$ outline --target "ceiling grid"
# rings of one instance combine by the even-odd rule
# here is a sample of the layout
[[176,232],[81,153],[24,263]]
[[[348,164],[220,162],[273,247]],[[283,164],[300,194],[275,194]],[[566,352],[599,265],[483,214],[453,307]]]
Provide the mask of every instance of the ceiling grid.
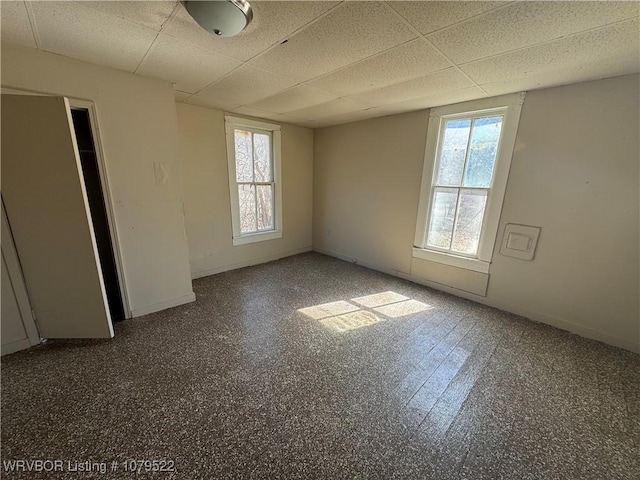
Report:
[[306,1],[291,2],[251,0],[255,20],[236,37],[218,38],[201,29],[179,1],[108,2],[2,1],[0,7],[2,44],[18,44],[172,83],[177,101],[312,127],[317,127],[416,110],[490,96],[640,72],[640,1],[553,2],[429,1]]

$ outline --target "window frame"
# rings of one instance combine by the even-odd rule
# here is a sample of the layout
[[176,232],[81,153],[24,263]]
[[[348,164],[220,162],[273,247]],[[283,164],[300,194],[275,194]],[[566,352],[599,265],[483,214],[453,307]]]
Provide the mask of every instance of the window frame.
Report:
[[[431,109],[429,119],[423,171],[414,242],[413,257],[483,273],[488,273],[495,245],[500,218],[522,105],[524,101],[525,92],[484,99]],[[436,183],[440,160],[440,154],[445,121],[493,114],[504,115],[500,142],[498,146],[492,181],[488,191],[483,221],[476,255],[472,256],[427,246],[427,232],[430,222],[433,193]],[[464,189],[464,185],[455,188]]]
[[[225,126],[231,212],[232,228],[232,242],[235,246],[281,238],[283,230],[282,211],[281,149],[281,126],[276,124],[227,115],[225,115]],[[236,128],[256,133],[269,133],[271,141],[271,157],[273,173],[273,215],[274,229],[268,230],[241,234],[240,208],[239,202],[238,185],[248,183],[236,181],[235,134]]]

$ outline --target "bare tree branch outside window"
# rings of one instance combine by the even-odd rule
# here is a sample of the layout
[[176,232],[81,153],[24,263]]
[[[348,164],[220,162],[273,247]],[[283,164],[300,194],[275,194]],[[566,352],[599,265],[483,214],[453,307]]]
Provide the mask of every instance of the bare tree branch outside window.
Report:
[[246,234],[274,230],[274,182],[271,134],[237,129],[234,132],[235,145],[236,179],[238,190],[241,234]]

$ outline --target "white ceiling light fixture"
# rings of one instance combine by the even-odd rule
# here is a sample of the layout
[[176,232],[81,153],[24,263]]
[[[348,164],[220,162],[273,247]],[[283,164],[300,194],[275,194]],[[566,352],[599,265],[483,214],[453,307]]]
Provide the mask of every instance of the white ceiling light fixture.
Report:
[[209,32],[222,37],[230,37],[236,35],[249,25],[253,17],[253,12],[251,6],[247,0],[208,0],[204,1],[188,1],[184,2],[186,8],[188,12],[196,21],[200,26]]

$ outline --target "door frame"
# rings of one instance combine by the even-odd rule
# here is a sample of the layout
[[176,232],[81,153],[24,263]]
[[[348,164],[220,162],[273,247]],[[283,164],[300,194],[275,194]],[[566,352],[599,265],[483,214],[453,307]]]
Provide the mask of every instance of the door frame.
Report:
[[[133,317],[129,299],[124,267],[120,245],[120,237],[116,225],[112,192],[109,182],[108,170],[105,163],[97,111],[94,101],[70,97],[63,95],[67,98],[70,108],[88,109],[91,128],[104,200],[114,257],[125,319],[129,319]],[[0,92],[9,94],[43,96],[60,96],[59,94],[32,91],[9,87],[2,87]],[[75,139],[75,132],[72,127],[72,133]]]
[[41,344],[41,339],[31,305],[25,283],[19,259],[6,213],[4,205],[4,201],[0,199],[1,217],[2,255],[4,258],[13,291],[16,298],[21,318],[27,337],[30,346]]
[[95,102],[68,97],[70,109],[86,109],[89,114],[90,124],[97,161],[102,192],[107,216],[107,220],[114,257],[125,319],[133,318],[128,297],[121,252],[120,247],[120,239],[115,220],[111,189],[109,183],[107,169],[104,159],[97,112]]

